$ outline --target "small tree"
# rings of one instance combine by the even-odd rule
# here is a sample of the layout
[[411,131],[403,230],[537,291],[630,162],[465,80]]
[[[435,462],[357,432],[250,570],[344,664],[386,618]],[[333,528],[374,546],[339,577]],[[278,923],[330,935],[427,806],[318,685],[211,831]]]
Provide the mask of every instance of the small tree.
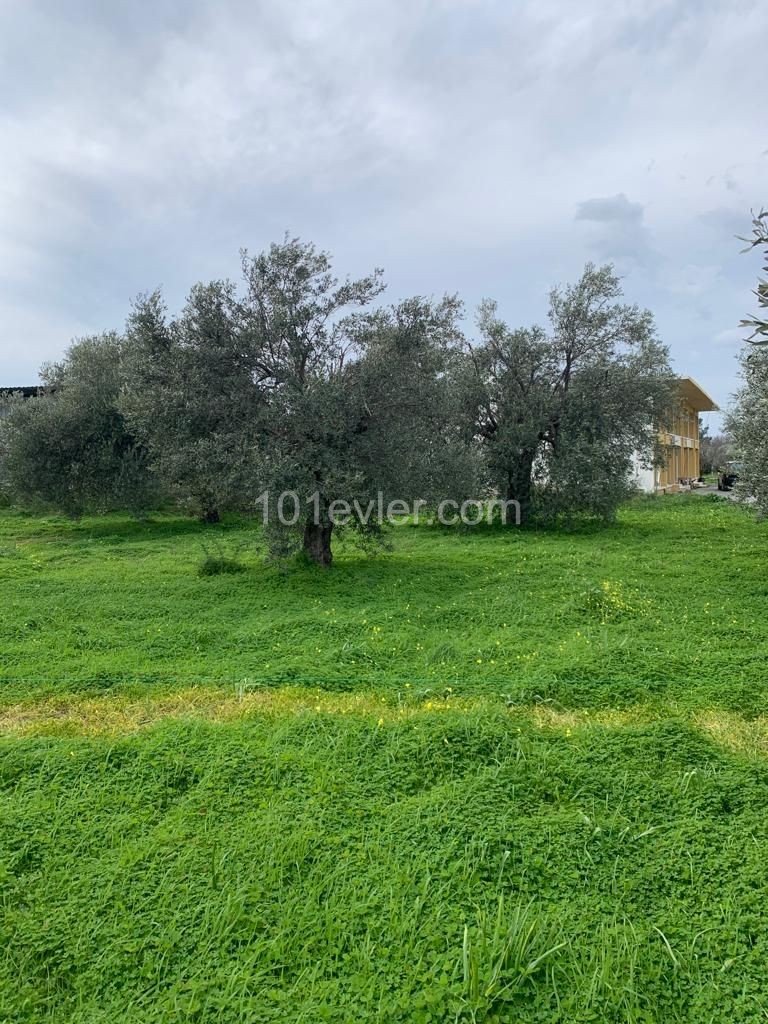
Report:
[[496,303],[487,299],[479,309],[478,324],[482,340],[480,345],[471,350],[471,365],[468,376],[470,395],[468,405],[474,408],[477,434],[484,452],[491,479],[505,499],[519,501],[523,518],[529,515],[532,503],[535,461],[550,420],[550,396],[548,384],[555,378],[556,369],[551,348],[543,331],[538,327],[512,330],[498,318]]
[[718,471],[728,459],[730,454],[731,440],[726,434],[710,436],[708,425],[704,424],[700,416],[699,421],[700,463],[700,470],[702,474],[710,474]]
[[116,508],[144,509],[158,498],[147,468],[146,452],[129,429],[117,405],[125,368],[125,342],[118,334],[108,333],[74,342],[61,362],[45,366],[41,373],[43,388],[39,396],[12,401],[0,421],[0,471],[4,488],[18,503],[56,508],[72,514]]
[[611,266],[598,268],[588,263],[578,283],[550,292],[549,332],[539,327],[512,330],[498,318],[494,302],[482,304],[478,321],[482,342],[472,352],[474,399],[478,429],[491,475],[502,494],[519,501],[524,516],[533,509],[535,482],[539,482],[540,509],[549,516],[583,511],[609,519],[629,488],[629,474],[634,457],[650,463],[657,455],[655,425],[665,419],[675,397],[675,384],[665,347],[657,340],[651,312],[622,303],[620,283]]

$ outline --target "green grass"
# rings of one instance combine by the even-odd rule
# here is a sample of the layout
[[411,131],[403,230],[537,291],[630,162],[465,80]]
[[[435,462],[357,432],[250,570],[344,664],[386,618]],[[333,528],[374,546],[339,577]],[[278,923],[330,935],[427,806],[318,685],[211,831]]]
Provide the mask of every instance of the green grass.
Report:
[[[556,532],[482,530],[465,534],[402,525],[394,531],[394,552],[374,560],[340,549],[333,571],[261,566],[246,522],[210,528],[167,515],[140,522],[116,516],[74,522],[1,513],[0,533],[0,1021],[47,1022],[450,1022],[753,1022],[768,1020],[768,841],[768,583],[768,531],[731,503],[693,496],[634,503],[608,531]],[[214,535],[218,557],[245,565],[239,572],[199,574]]]
[[[81,521],[0,517],[0,686],[7,700],[65,692],[142,691],[194,684],[222,685],[303,683],[341,690],[370,687],[394,692],[406,683],[424,690],[453,686],[464,692],[556,699],[570,706],[614,705],[658,698],[756,711],[765,706],[768,682],[762,667],[768,656],[768,533],[742,511],[713,498],[692,497],[640,502],[622,514],[618,525],[606,531],[570,533],[485,530],[462,535],[440,530],[402,526],[395,530],[395,552],[375,558],[342,550],[331,573],[298,566],[286,571],[261,567],[248,525],[233,523],[219,529],[168,516],[144,523],[116,516]],[[218,536],[221,558],[231,551],[252,571],[200,577],[205,547]]]

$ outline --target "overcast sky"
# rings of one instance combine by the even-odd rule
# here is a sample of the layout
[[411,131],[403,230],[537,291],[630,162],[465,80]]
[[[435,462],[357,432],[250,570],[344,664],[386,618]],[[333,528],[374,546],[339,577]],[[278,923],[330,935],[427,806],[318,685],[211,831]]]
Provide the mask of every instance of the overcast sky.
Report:
[[741,254],[735,235],[749,233],[750,208],[768,204],[768,127],[764,54],[768,28],[767,0],[297,0],[292,2],[165,0],[122,2],[0,0],[0,386],[33,383],[41,361],[59,356],[72,338],[123,324],[133,295],[162,285],[173,310],[194,280],[238,275],[238,249],[259,250],[289,231],[331,251],[342,276],[384,266],[391,301],[408,294],[461,293],[469,310],[484,296],[496,297],[505,316],[517,325],[544,319],[548,286],[577,277],[585,260],[614,261],[624,276],[627,297],[652,308],[679,373],[693,376],[723,404],[735,384],[739,318],[752,310],[759,258]]

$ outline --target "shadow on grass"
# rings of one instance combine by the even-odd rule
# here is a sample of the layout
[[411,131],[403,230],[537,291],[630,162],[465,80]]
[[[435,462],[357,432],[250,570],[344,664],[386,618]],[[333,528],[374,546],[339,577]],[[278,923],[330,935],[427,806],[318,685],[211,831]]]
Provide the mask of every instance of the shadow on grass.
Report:
[[191,516],[184,516],[174,512],[153,512],[145,515],[135,516],[113,513],[102,516],[89,516],[78,519],[68,519],[62,516],[22,515],[14,516],[15,522],[23,524],[24,532],[18,538],[20,543],[40,542],[77,543],[90,539],[105,540],[117,543],[139,540],[144,541],[156,538],[168,538],[198,535],[202,538],[220,536],[232,532],[258,528],[257,521],[234,516],[226,516],[219,524],[206,524]]

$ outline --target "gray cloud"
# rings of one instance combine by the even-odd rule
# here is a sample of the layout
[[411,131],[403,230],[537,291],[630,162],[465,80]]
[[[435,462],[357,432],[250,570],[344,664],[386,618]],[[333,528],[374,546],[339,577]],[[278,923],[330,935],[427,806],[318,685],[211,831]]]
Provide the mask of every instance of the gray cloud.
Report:
[[[384,263],[392,295],[458,289],[470,304],[490,293],[515,323],[543,318],[548,285],[576,276],[586,258],[612,259],[621,267],[629,297],[652,308],[680,366],[721,397],[736,367],[728,347],[702,342],[700,283],[706,281],[709,338],[736,325],[756,275],[756,262],[740,255],[728,232],[742,218],[740,233],[749,231],[749,208],[766,204],[762,42],[768,28],[768,7],[760,0],[585,0],[576,12],[570,0],[411,0],[368,0],[363,14],[356,0],[300,0],[283,6],[260,0],[159,0],[150,8],[84,0],[0,2],[0,130],[4,142],[0,180],[0,385],[32,381],[41,360],[57,356],[72,336],[123,323],[131,295],[162,283],[173,306],[195,279],[237,273],[239,246],[260,249],[288,228],[332,250],[342,274]],[[731,211],[732,218],[716,229],[717,210]]]
[[610,197],[587,199],[577,204],[575,220],[590,222],[597,227],[590,233],[589,244],[599,258],[616,263],[620,270],[628,272],[635,266],[650,266],[655,256],[650,241],[649,235],[643,222],[644,214],[644,204],[630,201],[623,192]]
[[630,201],[624,193],[619,193],[614,196],[605,198],[594,198],[580,202],[577,207],[576,219],[600,222],[610,222],[624,224],[638,224],[642,221],[644,208],[642,204]]

